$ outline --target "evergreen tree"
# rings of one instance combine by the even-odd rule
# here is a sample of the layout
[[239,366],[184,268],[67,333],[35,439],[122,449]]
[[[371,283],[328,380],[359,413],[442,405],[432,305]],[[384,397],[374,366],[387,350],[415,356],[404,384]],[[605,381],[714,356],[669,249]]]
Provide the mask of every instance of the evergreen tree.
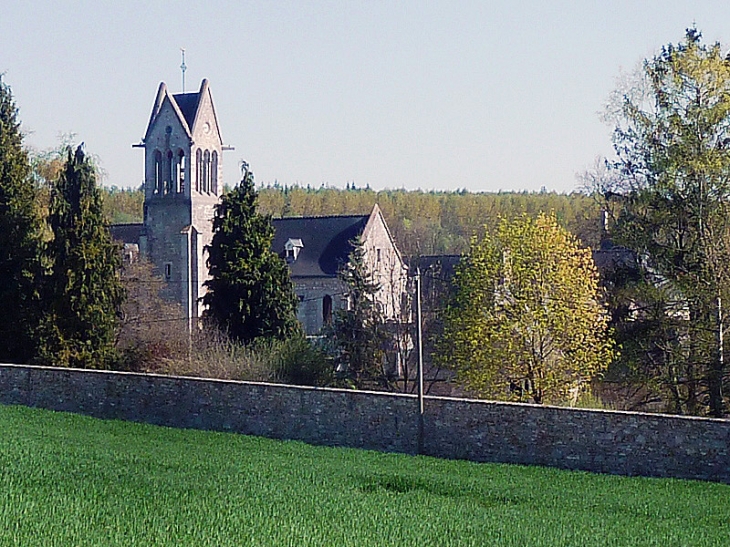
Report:
[[45,302],[48,313],[43,325],[44,336],[42,360],[48,364],[86,368],[108,368],[112,363],[116,330],[124,293],[120,280],[121,255],[105,224],[101,194],[97,185],[94,167],[79,146],[74,153],[68,148],[66,163],[52,189],[49,219],[53,239],[49,245],[49,260],[51,271],[46,284]]
[[36,349],[35,334],[38,318],[37,280],[40,273],[41,225],[36,205],[36,190],[32,182],[29,158],[22,146],[22,136],[16,108],[10,89],[2,80],[0,74],[0,280],[0,307],[3,311],[0,321],[0,361],[5,362],[25,363],[34,356]]
[[384,348],[387,339],[383,316],[379,309],[376,296],[380,288],[379,284],[374,281],[372,273],[366,263],[366,252],[359,236],[353,242],[354,247],[348,262],[340,271],[339,276],[347,288],[348,307],[336,311],[330,333],[337,355],[338,367],[357,388],[369,382],[376,382],[384,387],[388,382],[383,368]]
[[205,284],[208,290],[202,300],[207,307],[205,316],[215,322],[234,339],[246,343],[260,337],[286,338],[298,332],[300,328],[296,318],[297,300],[286,263],[271,250],[274,232],[270,217],[257,213],[257,196],[253,175],[244,163],[244,176],[239,185],[224,196],[216,207],[213,222],[213,237],[211,245],[207,246],[209,271],[211,277]]

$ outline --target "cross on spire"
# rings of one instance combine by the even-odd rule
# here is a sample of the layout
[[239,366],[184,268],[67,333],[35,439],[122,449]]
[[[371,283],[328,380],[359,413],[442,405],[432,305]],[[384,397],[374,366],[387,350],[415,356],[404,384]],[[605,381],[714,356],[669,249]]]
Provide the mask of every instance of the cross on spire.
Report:
[[180,48],[182,56],[182,63],[180,67],[182,74],[182,92],[185,93],[185,72],[187,68],[186,64],[185,63],[185,48]]

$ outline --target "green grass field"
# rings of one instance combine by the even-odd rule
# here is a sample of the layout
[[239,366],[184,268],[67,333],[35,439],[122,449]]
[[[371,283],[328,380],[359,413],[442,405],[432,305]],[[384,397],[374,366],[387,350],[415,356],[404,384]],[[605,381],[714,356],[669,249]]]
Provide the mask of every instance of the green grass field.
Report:
[[330,545],[445,546],[492,545],[515,546],[730,546],[730,486],[688,481],[629,478],[516,466],[478,464],[345,449],[335,449],[228,434],[161,428],[16,407],[0,407],[0,545],[47,546],[127,546]]

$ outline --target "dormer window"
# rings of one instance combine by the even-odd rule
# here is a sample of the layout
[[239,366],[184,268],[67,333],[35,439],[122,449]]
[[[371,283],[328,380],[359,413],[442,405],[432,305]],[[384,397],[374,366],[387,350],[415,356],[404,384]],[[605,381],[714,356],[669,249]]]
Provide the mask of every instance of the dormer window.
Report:
[[289,238],[285,244],[285,255],[286,261],[290,263],[296,261],[299,253],[304,246],[302,240],[300,239]]

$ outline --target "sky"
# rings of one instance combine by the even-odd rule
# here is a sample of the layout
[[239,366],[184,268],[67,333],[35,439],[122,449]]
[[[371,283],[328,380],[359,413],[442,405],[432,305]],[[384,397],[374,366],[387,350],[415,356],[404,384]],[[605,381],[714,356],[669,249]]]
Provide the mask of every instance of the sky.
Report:
[[233,186],[240,178],[240,161],[247,161],[260,184],[344,187],[348,184],[376,189],[502,191],[574,191],[581,185],[576,175],[592,167],[597,157],[611,154],[611,129],[598,116],[622,72],[630,72],[664,45],[681,41],[686,28],[695,24],[707,42],[719,41],[730,49],[730,1],[558,0],[526,1],[409,0],[387,1],[192,1],[126,0],[122,2],[5,0],[0,15],[0,72],[13,91],[28,146],[41,150],[56,147],[62,134],[73,133],[100,162],[107,186],[138,187],[142,181],[143,150],[131,148],[143,137],[160,81],[165,81],[173,93],[182,92],[180,47],[186,50],[186,92],[197,91],[203,78],[208,78],[225,144],[236,148],[223,157],[223,182]]

